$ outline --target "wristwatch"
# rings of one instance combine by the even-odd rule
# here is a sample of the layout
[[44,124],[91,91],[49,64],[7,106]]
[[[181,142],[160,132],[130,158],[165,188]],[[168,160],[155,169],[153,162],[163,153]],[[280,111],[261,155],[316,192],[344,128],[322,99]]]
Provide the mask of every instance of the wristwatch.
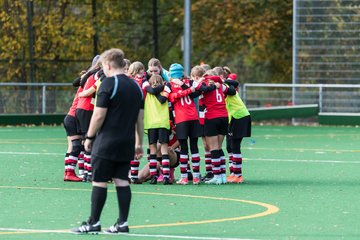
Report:
[[85,137],[85,139],[92,140],[94,140],[96,136],[91,137],[86,134]]

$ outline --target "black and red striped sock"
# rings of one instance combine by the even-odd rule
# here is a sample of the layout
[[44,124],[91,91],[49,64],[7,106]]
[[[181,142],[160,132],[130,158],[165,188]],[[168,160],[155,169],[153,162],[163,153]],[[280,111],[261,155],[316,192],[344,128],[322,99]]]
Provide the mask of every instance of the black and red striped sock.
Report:
[[157,163],[156,154],[150,154],[149,166],[150,176],[156,176],[157,174]]
[[70,153],[66,153],[65,156],[64,160],[65,170],[65,175],[69,174],[68,173],[69,165],[69,159]]
[[206,151],[205,154],[205,165],[206,173],[212,173],[212,168],[211,157],[211,153],[208,151]]
[[200,176],[200,157],[199,153],[192,153],[192,163],[193,177],[195,178],[199,178]]
[[226,163],[224,151],[221,149],[219,149],[220,159],[220,167],[221,175],[224,176],[226,175]]
[[138,176],[140,161],[135,159],[133,160],[131,160],[130,164],[130,168],[131,178],[136,179],[138,178]]
[[212,149],[211,154],[212,170],[215,177],[221,177],[221,163],[219,150],[213,150]]
[[163,154],[165,155],[162,155],[162,159],[161,163],[162,167],[162,172],[164,176],[164,177],[168,177],[169,179],[170,169],[170,163],[169,156],[167,154]]
[[184,152],[180,152],[180,160],[179,158],[180,166],[181,178],[183,178],[187,179],[188,177],[187,171],[188,165],[188,153],[183,151]]

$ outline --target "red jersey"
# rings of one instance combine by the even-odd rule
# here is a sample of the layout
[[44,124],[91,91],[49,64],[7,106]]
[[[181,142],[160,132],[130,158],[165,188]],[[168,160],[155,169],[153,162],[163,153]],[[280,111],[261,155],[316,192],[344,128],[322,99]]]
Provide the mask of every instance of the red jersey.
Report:
[[141,88],[142,86],[142,85],[144,78],[135,77],[134,79],[138,84]]
[[[169,100],[173,105],[175,122],[176,124],[187,121],[198,120],[198,114],[194,100],[188,94],[192,93],[191,88],[184,90],[178,85],[172,82],[171,83],[171,92],[169,96]],[[189,81],[185,79],[184,84],[188,84],[186,85],[189,86]]]
[[142,88],[144,77],[142,77],[140,78],[135,76],[135,78],[131,78],[136,82],[137,82],[140,88],[142,89],[144,98],[145,100],[146,94],[146,90]]
[[[205,119],[211,119],[224,117],[228,117],[228,114],[226,109],[226,105],[224,93],[226,93],[228,88],[224,85],[223,85],[218,89],[216,89],[212,91],[201,94],[203,95],[203,99],[202,100],[206,107],[205,115]],[[207,86],[209,86],[209,81],[210,80],[206,79],[202,82]]]
[[[93,101],[92,98],[93,100],[92,94],[91,96],[85,97],[79,97],[78,106],[77,104],[77,109],[81,109],[89,111],[93,111],[94,107]],[[97,87],[95,83],[96,83],[96,81],[93,73],[87,80],[84,87],[84,90],[86,90],[92,87],[96,89]]]
[[69,110],[68,115],[75,117],[75,114],[79,99],[78,94],[79,96],[79,93],[83,91],[82,87],[79,87],[74,98],[71,106]]

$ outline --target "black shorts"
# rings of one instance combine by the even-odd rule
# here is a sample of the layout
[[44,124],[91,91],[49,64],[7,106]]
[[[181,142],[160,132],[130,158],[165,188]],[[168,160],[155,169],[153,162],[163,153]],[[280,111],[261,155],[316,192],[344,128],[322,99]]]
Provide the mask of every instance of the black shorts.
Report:
[[156,144],[158,141],[160,144],[164,143],[168,143],[169,141],[169,136],[170,132],[168,129],[164,128],[158,128],[154,129],[148,129],[148,138],[149,144]]
[[229,126],[229,130],[228,133],[232,138],[237,139],[245,137],[251,137],[251,119],[250,115],[239,119],[232,118]]
[[124,180],[128,180],[128,175],[130,168],[130,162],[117,161],[113,161],[105,159],[99,158],[93,158],[92,161],[93,181],[98,182],[107,182],[111,180],[112,178],[116,178]]
[[221,117],[223,118],[205,119],[204,131],[204,135],[208,137],[212,136],[223,135],[227,135],[228,131],[228,118],[226,117]]
[[93,111],[89,111],[81,109],[76,109],[76,118],[78,123],[79,129],[82,134],[86,134],[86,133],[88,130]]
[[200,135],[201,137],[205,137],[205,128],[204,124],[201,125],[200,123]]
[[198,120],[194,120],[190,121],[187,121],[176,124],[176,137],[177,139],[182,140],[190,138],[197,138],[201,136],[200,129],[200,124]]
[[70,115],[66,115],[63,122],[64,126],[67,136],[71,137],[69,136],[81,135],[77,122],[76,118],[75,117]]

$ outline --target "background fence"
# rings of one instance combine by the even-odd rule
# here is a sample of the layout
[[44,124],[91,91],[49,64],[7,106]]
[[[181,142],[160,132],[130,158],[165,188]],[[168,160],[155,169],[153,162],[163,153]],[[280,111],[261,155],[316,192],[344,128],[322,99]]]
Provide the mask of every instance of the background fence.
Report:
[[[360,40],[359,36],[360,32],[360,1],[356,0],[294,0],[293,37],[293,83],[320,84],[360,84]],[[353,94],[350,90],[349,94]]]
[[288,106],[306,104],[318,104],[320,112],[347,113],[360,113],[360,85],[348,84],[244,84],[242,90],[242,96],[248,108],[279,106]]
[[[342,84],[248,84],[244,84],[241,88],[241,95],[248,108],[270,107],[277,106],[289,106],[307,104],[318,104],[320,112],[347,113],[360,113],[360,85]],[[66,114],[70,107],[76,90],[69,83],[0,83],[0,114]],[[295,96],[292,92],[296,92]]]
[[70,83],[0,83],[0,114],[64,114],[68,112],[75,94],[75,90]]

